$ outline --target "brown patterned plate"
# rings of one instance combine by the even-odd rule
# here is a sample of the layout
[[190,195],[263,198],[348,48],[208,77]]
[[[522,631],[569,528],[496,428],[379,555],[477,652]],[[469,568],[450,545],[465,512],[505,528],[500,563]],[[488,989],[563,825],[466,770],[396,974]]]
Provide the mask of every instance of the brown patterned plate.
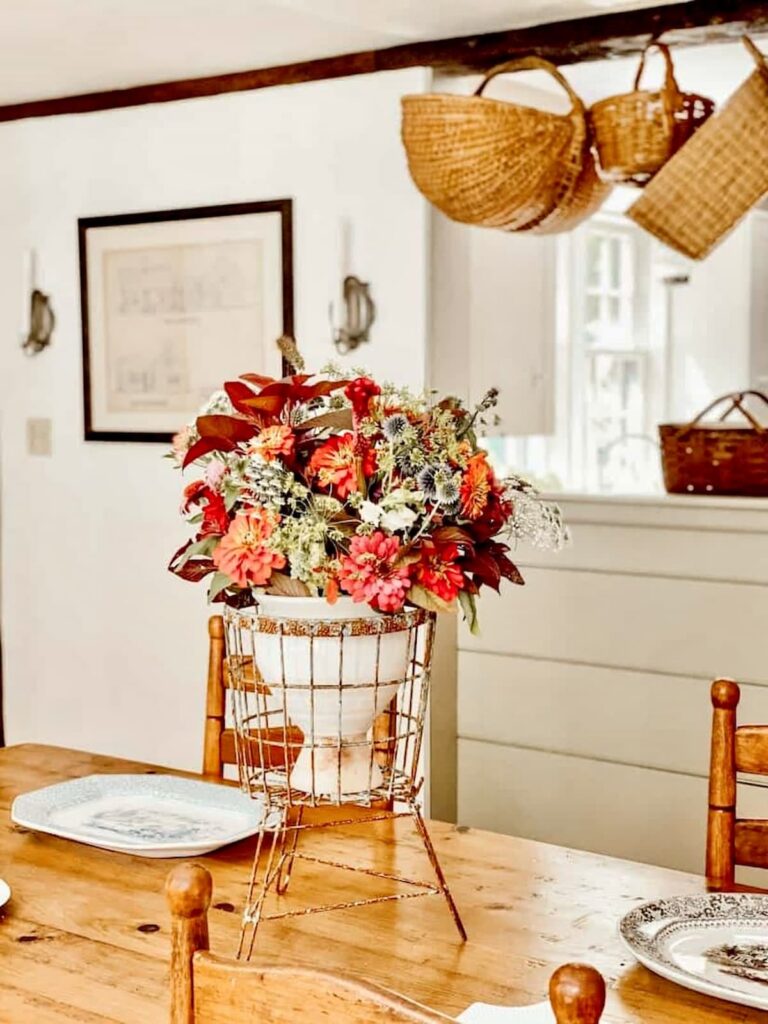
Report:
[[626,946],[644,966],[665,978],[692,990],[753,1008],[768,1010],[768,895],[745,893],[713,893],[651,901],[633,909],[620,921],[620,935]]

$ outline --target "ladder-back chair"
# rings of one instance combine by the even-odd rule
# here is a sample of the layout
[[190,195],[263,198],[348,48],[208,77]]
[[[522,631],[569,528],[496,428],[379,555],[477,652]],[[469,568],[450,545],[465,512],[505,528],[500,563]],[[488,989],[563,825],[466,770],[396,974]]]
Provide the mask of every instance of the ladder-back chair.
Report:
[[737,725],[737,709],[740,698],[740,687],[731,679],[718,679],[711,686],[711,699],[713,708],[706,859],[706,874],[709,887],[715,889],[735,888],[735,866],[768,868],[768,820],[740,818],[736,814],[737,772],[768,776],[768,725]]
[[[215,614],[208,622],[209,646],[203,761],[203,774],[223,779],[225,766],[237,764],[235,730],[226,725],[226,691],[232,686],[225,651],[225,630],[223,617]],[[390,764],[395,749],[394,736],[397,717],[394,705],[375,719],[373,730],[377,762],[383,767]],[[267,734],[274,732],[273,736],[263,734],[261,747],[254,737],[251,758],[257,763],[259,750],[269,751],[272,759],[270,767],[282,767],[285,742],[284,730],[281,725],[273,730],[266,730]],[[249,659],[246,668],[247,685],[255,687],[262,685],[258,671]],[[304,739],[298,728],[288,739],[299,748]],[[378,809],[392,809],[382,802],[375,805]]]
[[[315,1024],[455,1024],[455,1019],[420,1005],[380,987],[343,975],[310,968],[266,965],[229,960],[210,953],[207,915],[213,891],[210,873],[200,865],[185,863],[173,868],[166,882],[166,894],[171,913],[171,1024]],[[557,1024],[598,1024],[605,1004],[605,985],[600,973],[585,965],[566,965],[555,972],[550,983],[550,998]]]

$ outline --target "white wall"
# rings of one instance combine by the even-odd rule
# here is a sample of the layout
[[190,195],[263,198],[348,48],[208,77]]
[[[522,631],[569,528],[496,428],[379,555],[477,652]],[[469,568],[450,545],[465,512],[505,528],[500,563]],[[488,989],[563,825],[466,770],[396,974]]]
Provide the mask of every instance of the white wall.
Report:
[[[414,70],[159,106],[6,125],[0,128],[0,375],[2,502],[2,614],[7,742],[36,740],[196,768],[200,762],[207,614],[204,591],[165,572],[168,558],[186,536],[176,512],[181,482],[157,445],[83,443],[77,217],[281,197],[293,197],[297,336],[311,367],[335,356],[329,340],[328,304],[340,288],[340,221],[346,218],[352,225],[352,270],[371,283],[378,314],[371,344],[348,362],[412,385],[423,384],[425,363],[426,209],[408,177],[399,137],[399,95],[424,88],[424,72]],[[23,250],[37,250],[43,288],[51,293],[58,320],[53,347],[28,360],[17,346]],[[53,457],[27,455],[24,424],[30,415],[53,418]]]

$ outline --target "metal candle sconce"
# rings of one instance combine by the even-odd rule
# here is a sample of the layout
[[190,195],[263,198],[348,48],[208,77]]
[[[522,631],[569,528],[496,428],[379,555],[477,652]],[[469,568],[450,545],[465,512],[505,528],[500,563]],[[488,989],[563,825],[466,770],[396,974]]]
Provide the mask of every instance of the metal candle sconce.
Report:
[[55,318],[49,297],[36,286],[36,268],[35,253],[29,252],[26,257],[24,279],[24,301],[21,338],[21,345],[26,354],[35,355],[44,350],[50,343],[53,330],[55,326]]
[[22,347],[28,355],[35,355],[44,350],[50,343],[52,334],[55,324],[55,316],[51,306],[49,297],[39,290],[35,288],[30,295],[29,331],[22,342]]
[[340,353],[345,354],[356,349],[360,344],[369,340],[369,333],[375,319],[376,309],[370,294],[369,284],[352,275],[347,275],[343,282],[343,294],[344,322],[339,326],[334,325],[333,302],[329,309],[333,331],[334,344]]

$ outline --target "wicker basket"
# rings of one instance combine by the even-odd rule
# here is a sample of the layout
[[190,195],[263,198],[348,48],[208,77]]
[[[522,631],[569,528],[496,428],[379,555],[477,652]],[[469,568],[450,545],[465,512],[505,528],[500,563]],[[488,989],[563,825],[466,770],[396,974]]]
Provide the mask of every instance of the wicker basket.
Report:
[[[442,94],[411,95],[403,98],[402,134],[412,178],[423,195],[451,219],[465,223],[515,230],[540,224],[571,194],[582,171],[587,132],[585,107],[555,65],[535,57],[527,57],[497,66],[490,71],[473,96]],[[567,92],[573,106],[566,116],[517,104],[488,99],[481,94],[489,82],[499,74],[534,69],[547,70]]]
[[[668,492],[766,497],[768,493],[768,431],[744,405],[744,398],[749,395],[759,398],[768,405],[768,396],[758,391],[746,391],[718,398],[691,422],[683,426],[666,424],[659,427],[665,485]],[[702,419],[717,406],[727,401],[731,403],[716,424],[703,424]],[[742,412],[748,422],[742,425],[724,425],[723,421],[736,409]]]
[[[590,113],[603,178],[612,182],[644,186],[709,117],[714,111],[714,101],[695,94],[681,92],[676,81],[671,55],[667,45],[652,42],[643,53],[632,92],[604,99],[592,105]],[[660,51],[666,64],[665,83],[658,92],[640,91],[639,87],[649,50],[654,47]]]
[[723,110],[710,119],[662,169],[653,179],[628,212],[629,217],[669,246],[694,259],[702,259],[723,239],[738,222],[768,191],[768,66],[764,57],[749,39],[745,37],[745,42],[758,67],[731,98]]
[[581,171],[569,193],[565,195],[552,212],[535,224],[521,230],[542,235],[567,232],[573,229],[599,209],[613,188],[612,184],[603,181],[598,174],[590,137],[585,142],[582,158],[583,162]]

